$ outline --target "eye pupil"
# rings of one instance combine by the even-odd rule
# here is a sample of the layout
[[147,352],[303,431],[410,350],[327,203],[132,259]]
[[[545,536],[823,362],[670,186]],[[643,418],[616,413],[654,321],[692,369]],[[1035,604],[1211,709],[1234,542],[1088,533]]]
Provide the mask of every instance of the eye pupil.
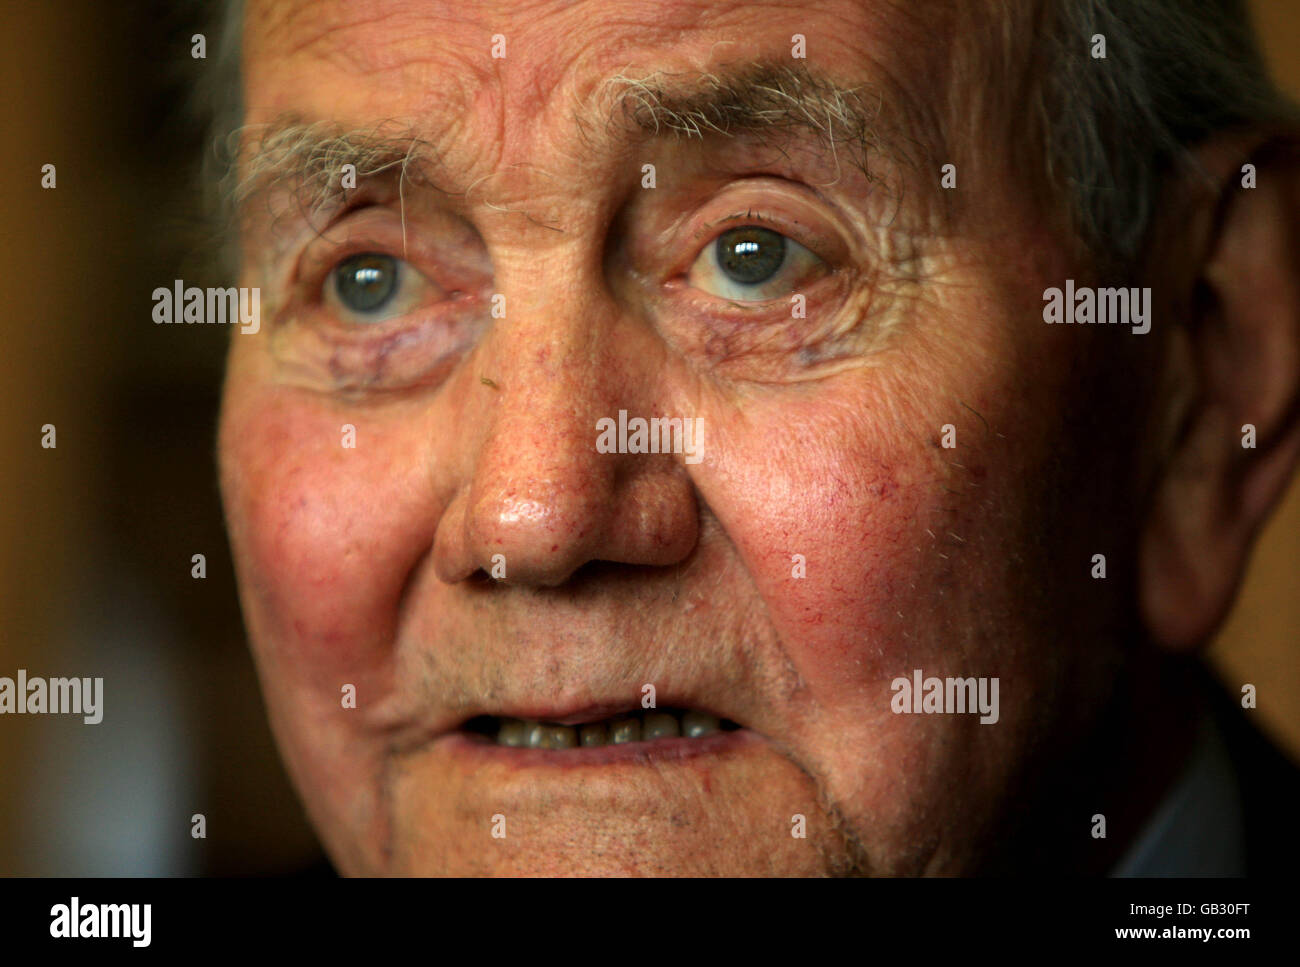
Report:
[[734,281],[743,284],[758,284],[771,278],[783,264],[785,257],[785,236],[762,227],[748,226],[727,231],[717,238],[716,249],[719,267]]
[[384,255],[367,253],[348,258],[341,262],[336,270],[336,289],[340,299],[349,309],[359,312],[375,311],[391,299],[397,287],[397,267],[395,259]]

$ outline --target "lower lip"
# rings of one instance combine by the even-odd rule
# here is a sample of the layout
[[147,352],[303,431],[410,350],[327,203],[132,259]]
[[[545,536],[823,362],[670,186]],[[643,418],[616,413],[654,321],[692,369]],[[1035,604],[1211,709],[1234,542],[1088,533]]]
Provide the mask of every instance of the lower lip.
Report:
[[558,750],[514,747],[499,745],[486,737],[460,732],[452,733],[437,740],[451,755],[474,760],[481,764],[493,763],[520,768],[585,768],[609,765],[657,765],[709,756],[715,757],[734,753],[763,741],[758,734],[747,729],[737,729],[695,738],[665,738],[648,741],[591,747],[576,747]]

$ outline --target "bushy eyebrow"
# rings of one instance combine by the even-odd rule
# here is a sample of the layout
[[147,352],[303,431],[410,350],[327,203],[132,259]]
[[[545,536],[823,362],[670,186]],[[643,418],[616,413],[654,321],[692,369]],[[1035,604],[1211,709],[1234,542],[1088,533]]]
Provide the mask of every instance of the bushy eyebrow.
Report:
[[247,210],[255,200],[282,191],[292,196],[309,213],[317,213],[343,194],[344,165],[354,165],[357,182],[386,176],[399,183],[409,180],[421,181],[423,173],[437,167],[431,146],[396,121],[386,121],[364,129],[347,130],[334,121],[307,121],[291,114],[266,125],[244,127],[233,133],[228,144],[228,165],[221,190],[229,208],[234,214]]
[[654,73],[641,78],[619,73],[603,83],[599,99],[609,101],[609,115],[615,122],[623,121],[647,135],[692,140],[710,136],[731,137],[749,135],[774,146],[799,135],[809,139],[838,164],[842,150],[870,177],[869,160],[873,153],[886,152],[891,160],[912,163],[901,143],[884,134],[882,118],[883,95],[871,85],[844,85],[805,65],[755,62],[712,73],[696,74]]
[[[915,166],[912,150],[925,143],[901,136],[898,124],[883,128],[881,94],[869,85],[845,86],[806,66],[751,62],[707,73],[652,72],[641,77],[619,72],[595,87],[593,94],[578,105],[575,118],[586,138],[597,128],[605,130],[607,139],[630,141],[645,138],[693,140],[747,136],[778,148],[798,139],[815,145],[835,166],[846,160],[872,179],[871,156],[882,153],[893,162]],[[342,171],[345,164],[355,165],[357,179],[389,178],[400,187],[409,182],[450,185],[456,182],[455,172],[446,171],[433,145],[394,120],[350,131],[335,123],[288,116],[268,125],[242,128],[231,136],[229,168],[222,191],[232,212],[240,212],[268,191],[288,190],[308,212],[318,212],[342,196]]]

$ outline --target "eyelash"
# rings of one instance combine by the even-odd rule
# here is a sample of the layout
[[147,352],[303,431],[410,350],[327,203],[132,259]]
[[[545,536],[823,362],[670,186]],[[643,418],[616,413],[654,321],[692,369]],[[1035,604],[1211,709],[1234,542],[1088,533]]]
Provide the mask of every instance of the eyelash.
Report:
[[[729,228],[740,228],[752,224],[758,224],[768,228],[777,224],[774,220],[750,209],[743,216],[738,213],[726,216],[709,222],[699,228],[692,234],[691,239],[692,244],[698,243],[701,238],[711,235],[714,229],[724,225]],[[723,233],[718,232],[696,248],[695,255]]]

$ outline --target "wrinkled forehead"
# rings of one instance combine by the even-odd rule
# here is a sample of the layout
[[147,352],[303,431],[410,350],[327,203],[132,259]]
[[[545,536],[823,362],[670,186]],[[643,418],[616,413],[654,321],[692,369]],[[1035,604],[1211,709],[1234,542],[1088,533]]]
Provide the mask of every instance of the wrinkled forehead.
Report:
[[[699,140],[712,134],[748,135],[783,152],[810,147],[835,172],[844,160],[858,168],[862,157],[895,196],[912,198],[918,223],[962,218],[965,202],[937,189],[940,166],[973,157],[1000,179],[1007,138],[982,123],[986,113],[968,102],[988,99],[985,63],[1001,56],[995,38],[1003,36],[981,0],[958,2],[863,0],[770,3],[597,0],[525,3],[374,2],[249,0],[243,35],[246,141],[274,134],[289,120],[298,128],[329,122],[325,136],[379,128],[425,146],[439,161],[433,182],[463,191],[489,177],[514,178],[527,193],[525,172],[559,164],[601,182],[614,159],[649,134]],[[292,158],[261,167],[298,177]]]
[[894,110],[916,128],[939,128],[949,108],[954,45],[970,36],[971,4],[874,0],[767,3],[618,0],[550,0],[533,3],[490,3],[318,0],[248,0],[243,35],[243,65],[251,123],[289,112],[365,117],[423,116],[464,117],[481,110],[537,112],[556,99],[585,104],[598,97],[611,77],[706,74],[729,64],[759,61],[807,65],[850,84],[870,84],[880,92],[882,110]]

